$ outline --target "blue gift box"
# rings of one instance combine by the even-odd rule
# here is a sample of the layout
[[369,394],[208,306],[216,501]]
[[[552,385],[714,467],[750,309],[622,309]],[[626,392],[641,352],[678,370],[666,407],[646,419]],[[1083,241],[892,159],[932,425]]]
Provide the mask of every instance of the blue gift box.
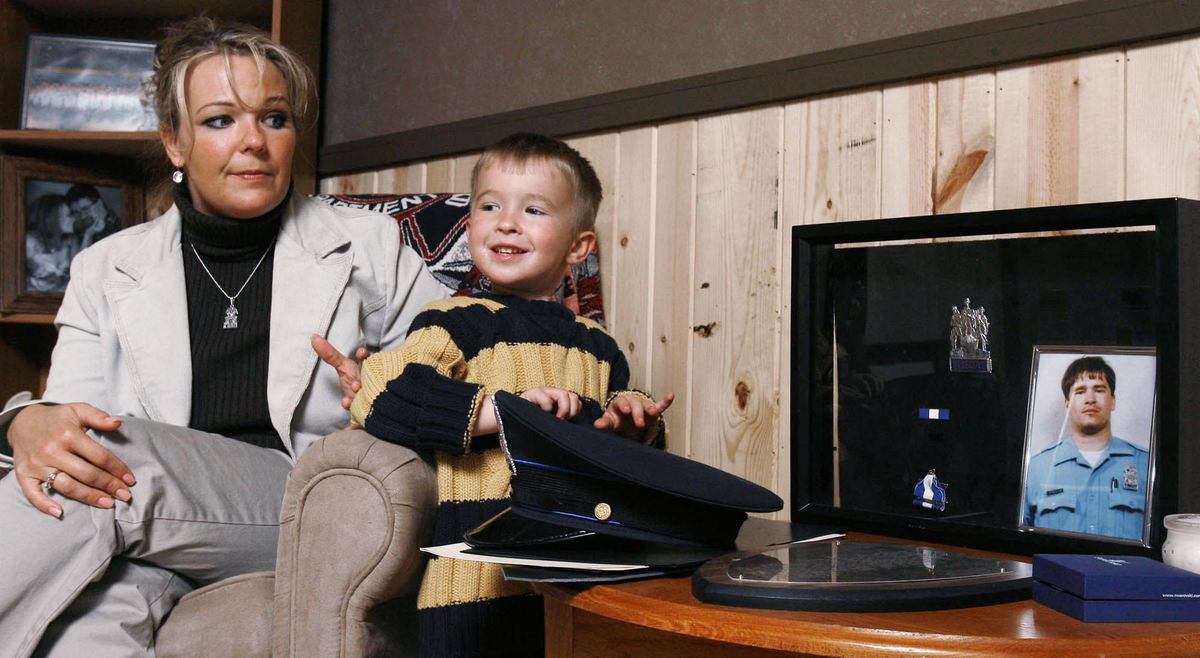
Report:
[[1141,556],[1035,554],[1033,564],[1033,600],[1085,621],[1094,622],[1200,621],[1200,575]]

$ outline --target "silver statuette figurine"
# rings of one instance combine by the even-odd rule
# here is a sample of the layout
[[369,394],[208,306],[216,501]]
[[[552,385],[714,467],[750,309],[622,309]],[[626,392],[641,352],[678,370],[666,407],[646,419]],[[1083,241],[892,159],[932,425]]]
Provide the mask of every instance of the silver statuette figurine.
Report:
[[949,366],[951,372],[992,373],[992,363],[988,345],[988,335],[989,323],[983,306],[972,309],[970,299],[965,298],[961,309],[953,306],[950,321],[950,349]]

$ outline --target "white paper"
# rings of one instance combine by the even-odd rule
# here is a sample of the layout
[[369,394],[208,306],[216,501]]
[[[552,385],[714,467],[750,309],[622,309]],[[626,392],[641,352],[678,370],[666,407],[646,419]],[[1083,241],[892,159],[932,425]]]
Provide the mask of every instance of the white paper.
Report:
[[817,536],[790,541],[773,543],[767,546],[778,546],[798,544],[817,542],[832,539],[843,538],[845,537],[844,533],[832,533],[824,535]]
[[[504,556],[496,556],[484,554],[477,552],[469,553],[465,552],[470,546],[464,542],[460,543],[420,548],[422,551],[441,557],[510,565],[558,568],[597,571],[624,571],[649,568],[645,565],[608,564],[541,559],[520,558]],[[472,549],[478,551],[484,549]]]

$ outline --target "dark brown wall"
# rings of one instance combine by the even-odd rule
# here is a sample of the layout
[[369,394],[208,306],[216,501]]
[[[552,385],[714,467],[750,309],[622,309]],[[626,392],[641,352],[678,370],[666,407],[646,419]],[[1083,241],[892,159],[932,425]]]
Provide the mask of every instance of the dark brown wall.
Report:
[[567,100],[790,57],[1065,3],[1069,0],[727,0],[329,0],[324,143],[330,144]]
[[[952,68],[955,52],[975,48],[979,53],[963,58],[963,65],[979,65],[979,56],[1002,58],[1055,52],[1057,21],[1091,17],[1082,38],[1102,27],[1120,33],[1132,13],[1185,12],[1189,0],[445,0],[328,0],[321,169],[326,174],[473,149],[510,130],[528,128],[558,134],[603,128],[689,113],[688,99],[696,98],[695,112],[707,112],[799,92],[832,90],[844,79],[851,83],[858,66],[848,54],[837,67],[828,66],[844,52],[869,51],[874,81],[886,79],[893,60],[900,77]],[[962,44],[936,52],[925,68],[900,65],[914,48],[955,42]],[[781,89],[771,67],[781,67],[777,73],[820,82]],[[754,91],[741,98],[747,77],[754,78]],[[973,39],[975,24],[981,24],[987,39]],[[1021,42],[1038,38],[1045,42],[1027,50]],[[655,97],[670,98],[674,105],[665,111]],[[733,89],[727,80],[749,70]],[[584,121],[577,116],[582,106],[591,114]],[[1033,36],[1014,28],[1041,30]],[[911,35],[935,35],[924,41]],[[680,85],[692,88],[680,97]]]

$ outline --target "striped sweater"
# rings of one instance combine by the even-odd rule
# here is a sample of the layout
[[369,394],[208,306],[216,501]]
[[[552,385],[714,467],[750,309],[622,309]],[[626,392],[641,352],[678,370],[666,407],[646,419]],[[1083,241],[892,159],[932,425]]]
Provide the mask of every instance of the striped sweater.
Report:
[[[350,410],[354,421],[379,438],[416,449],[433,450],[437,462],[438,504],[432,541],[435,545],[460,542],[464,534],[508,506],[510,473],[495,435],[471,437],[481,399],[499,390],[517,393],[543,385],[574,391],[584,404],[579,423],[599,418],[609,400],[628,386],[629,367],[616,342],[598,323],[575,315],[559,303],[483,294],[475,297],[458,297],[431,303],[414,319],[407,339],[401,349],[375,354],[362,365],[361,389]],[[542,602],[525,583],[505,581],[498,565],[434,557],[427,566],[418,597],[421,654],[427,656],[542,655]],[[662,446],[662,424],[647,431],[649,441]]]

